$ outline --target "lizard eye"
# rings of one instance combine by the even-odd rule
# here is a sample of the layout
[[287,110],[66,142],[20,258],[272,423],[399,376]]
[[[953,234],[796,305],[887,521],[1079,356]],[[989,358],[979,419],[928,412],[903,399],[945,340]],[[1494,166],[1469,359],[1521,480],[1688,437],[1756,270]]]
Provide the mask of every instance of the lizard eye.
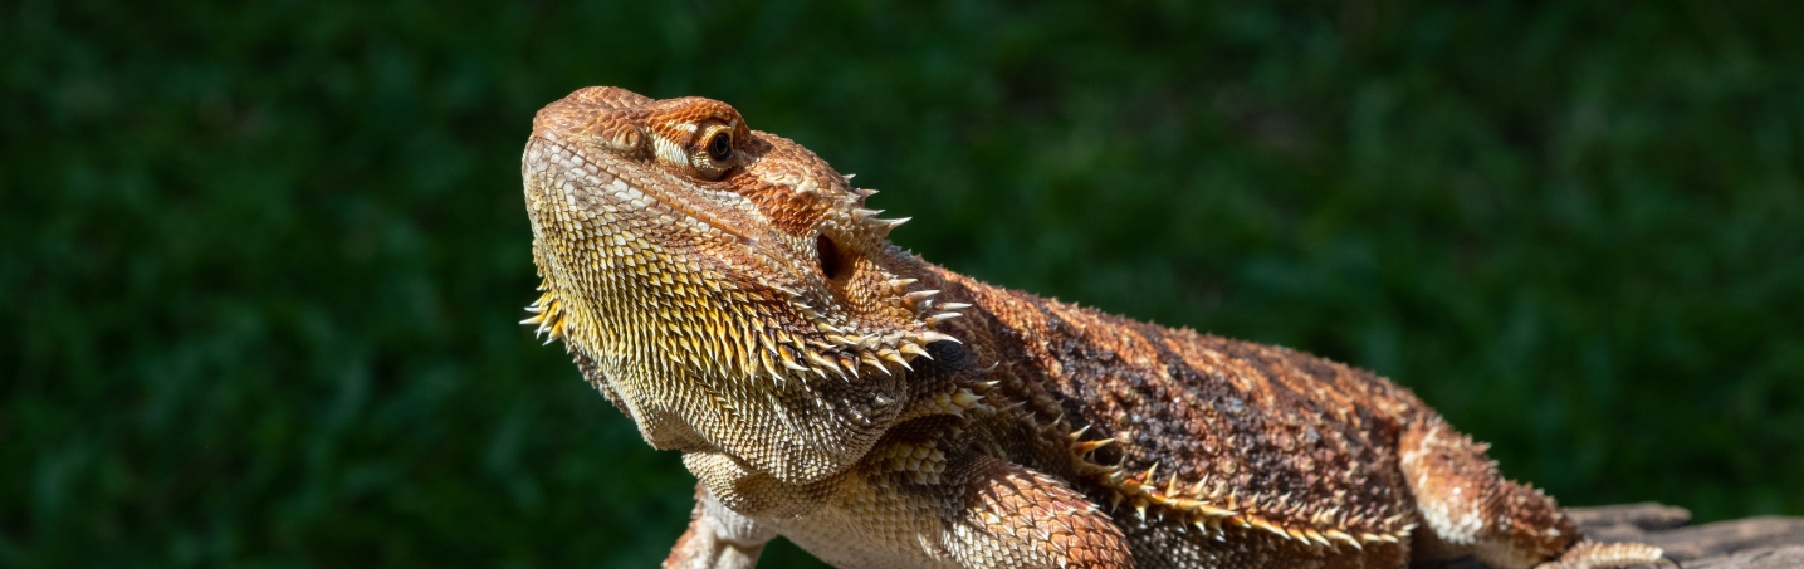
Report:
[[718,180],[734,166],[731,161],[734,157],[734,140],[733,129],[727,124],[715,121],[702,126],[700,136],[692,143],[699,146],[688,149],[690,164],[697,174],[708,180]]
[[730,134],[727,131],[723,130],[714,133],[707,144],[707,152],[714,161],[719,162],[724,162],[731,158],[732,152],[732,143]]

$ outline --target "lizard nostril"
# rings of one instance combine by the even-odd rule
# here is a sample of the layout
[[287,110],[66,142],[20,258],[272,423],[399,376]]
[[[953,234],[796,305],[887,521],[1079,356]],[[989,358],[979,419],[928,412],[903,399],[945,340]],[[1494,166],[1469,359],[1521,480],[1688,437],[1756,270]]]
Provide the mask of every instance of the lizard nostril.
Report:
[[844,273],[848,266],[834,241],[824,234],[818,234],[816,240],[816,245],[820,268],[823,275],[829,280],[838,280],[845,276]]

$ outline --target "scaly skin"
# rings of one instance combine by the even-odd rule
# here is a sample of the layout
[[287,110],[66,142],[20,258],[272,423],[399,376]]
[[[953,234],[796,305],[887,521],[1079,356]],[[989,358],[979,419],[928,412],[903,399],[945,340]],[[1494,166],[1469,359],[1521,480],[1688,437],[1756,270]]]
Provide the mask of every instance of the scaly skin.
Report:
[[585,377],[630,417],[653,447],[677,450],[699,481],[693,522],[666,562],[667,567],[752,567],[765,542],[781,534],[837,567],[1391,567],[1470,555],[1498,568],[1628,566],[1661,559],[1658,549],[1635,544],[1603,545],[1584,541],[1548,496],[1501,477],[1481,446],[1455,431],[1408,391],[1366,372],[1289,350],[1164,328],[983,284],[920,260],[885,240],[898,222],[861,208],[870,194],[792,141],[753,130],[725,103],[699,98],[652,100],[615,87],[582,89],[538,112],[523,160],[525,194],[543,292],[527,322],[566,345]]

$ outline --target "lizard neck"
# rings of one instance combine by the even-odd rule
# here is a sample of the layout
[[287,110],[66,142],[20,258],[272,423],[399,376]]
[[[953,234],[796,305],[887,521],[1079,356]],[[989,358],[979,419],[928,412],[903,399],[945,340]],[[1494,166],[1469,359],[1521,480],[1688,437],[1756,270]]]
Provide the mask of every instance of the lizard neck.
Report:
[[1069,426],[1076,418],[1053,384],[1063,377],[1066,362],[1048,358],[1047,345],[1063,345],[1075,340],[1053,322],[1060,317],[1053,311],[1070,310],[1073,318],[1083,319],[1077,326],[1095,325],[1092,312],[1062,304],[1027,293],[988,284],[935,265],[917,260],[917,273],[910,275],[927,288],[942,290],[940,297],[943,301],[971,304],[959,317],[942,323],[938,330],[959,340],[978,381],[996,382],[991,399],[1001,399],[1004,405],[1019,405],[1023,413],[1004,413],[1005,418],[1042,426],[1063,423]]

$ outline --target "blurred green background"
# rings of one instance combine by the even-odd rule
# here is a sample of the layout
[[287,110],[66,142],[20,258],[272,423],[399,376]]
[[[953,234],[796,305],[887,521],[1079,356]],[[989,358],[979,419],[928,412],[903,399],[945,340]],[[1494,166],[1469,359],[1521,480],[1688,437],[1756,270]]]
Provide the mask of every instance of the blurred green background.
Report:
[[[0,384],[0,565],[22,567],[649,566],[661,559],[687,519],[692,483],[674,454],[651,451],[624,417],[582,381],[560,346],[541,346],[518,322],[535,289],[517,162],[534,110],[580,86],[611,83],[657,97],[703,95],[732,102],[755,127],[799,140],[879,194],[873,205],[915,219],[894,238],[927,258],[981,278],[1151,320],[1309,350],[1393,376],[1483,441],[1506,471],[1576,505],[1652,500],[1689,507],[1703,520],[1804,511],[1804,48],[1796,3],[1735,3],[1733,9],[1676,3],[1314,2],[1279,10],[1259,3],[659,3],[516,2],[487,12],[439,2],[146,3],[23,0],[0,6]],[[767,567],[814,567],[806,555],[784,543],[767,553]]]

